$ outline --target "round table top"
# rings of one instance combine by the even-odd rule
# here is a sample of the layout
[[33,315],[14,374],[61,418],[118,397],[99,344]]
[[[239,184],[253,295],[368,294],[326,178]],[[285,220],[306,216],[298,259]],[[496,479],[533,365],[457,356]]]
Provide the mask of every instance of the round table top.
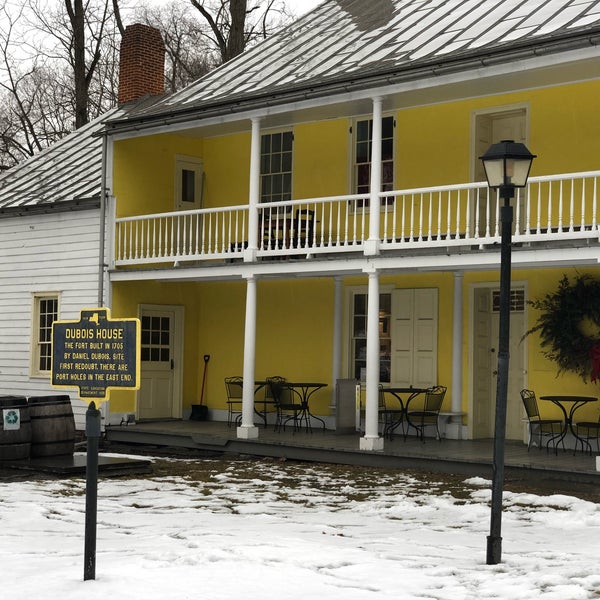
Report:
[[585,402],[583,403],[592,402],[596,402],[598,399],[595,397],[584,396],[572,395],[549,395],[545,396],[541,396],[540,399],[555,402]]

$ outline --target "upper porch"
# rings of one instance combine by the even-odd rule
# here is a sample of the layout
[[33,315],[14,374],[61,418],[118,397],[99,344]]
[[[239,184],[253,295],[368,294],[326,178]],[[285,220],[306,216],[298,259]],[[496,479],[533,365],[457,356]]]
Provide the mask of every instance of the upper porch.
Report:
[[[111,268],[122,271],[129,267],[161,268],[166,271],[183,266],[207,267],[217,265],[238,273],[240,263],[258,264],[271,259],[294,258],[294,263],[309,269],[311,260],[335,257],[347,259],[402,257],[407,268],[424,268],[434,263],[439,269],[460,267],[455,257],[460,256],[474,269],[491,265],[488,255],[500,245],[500,197],[483,182],[396,190],[372,195],[345,195],[276,202],[177,211],[113,218],[111,222]],[[531,177],[526,189],[518,189],[512,203],[514,210],[513,244],[517,252],[514,262],[532,266],[573,260],[598,263],[598,190],[599,171],[582,172]],[[518,255],[520,250],[539,250]],[[581,253],[582,247],[588,248],[588,254]],[[393,268],[400,268],[396,259]]]

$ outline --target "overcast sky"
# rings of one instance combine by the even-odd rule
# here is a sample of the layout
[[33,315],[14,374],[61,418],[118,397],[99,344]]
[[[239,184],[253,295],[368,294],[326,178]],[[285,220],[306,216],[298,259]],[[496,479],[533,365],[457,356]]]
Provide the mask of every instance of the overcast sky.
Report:
[[322,2],[324,0],[286,0],[286,3],[293,12],[299,16],[307,12]]

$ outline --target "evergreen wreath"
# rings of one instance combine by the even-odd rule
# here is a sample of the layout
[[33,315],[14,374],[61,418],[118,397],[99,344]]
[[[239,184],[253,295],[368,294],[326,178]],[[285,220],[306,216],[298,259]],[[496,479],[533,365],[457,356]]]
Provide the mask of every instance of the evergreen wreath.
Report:
[[600,280],[593,279],[588,275],[578,275],[572,284],[566,275],[560,281],[557,290],[541,299],[528,302],[536,309],[542,311],[535,326],[528,331],[526,335],[536,332],[540,333],[542,352],[545,357],[557,363],[559,368],[558,373],[569,371],[576,373],[587,383],[588,378],[593,382],[600,380]]

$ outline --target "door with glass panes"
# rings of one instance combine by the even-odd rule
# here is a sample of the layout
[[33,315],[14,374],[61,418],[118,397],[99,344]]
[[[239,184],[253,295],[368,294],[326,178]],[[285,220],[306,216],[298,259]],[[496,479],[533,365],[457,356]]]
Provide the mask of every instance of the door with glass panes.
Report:
[[179,362],[176,351],[175,334],[177,326],[177,307],[142,307],[141,312],[141,383],[138,395],[138,419],[154,419],[175,418],[180,416],[181,404],[178,391],[179,387],[178,383],[179,371],[176,367]]

